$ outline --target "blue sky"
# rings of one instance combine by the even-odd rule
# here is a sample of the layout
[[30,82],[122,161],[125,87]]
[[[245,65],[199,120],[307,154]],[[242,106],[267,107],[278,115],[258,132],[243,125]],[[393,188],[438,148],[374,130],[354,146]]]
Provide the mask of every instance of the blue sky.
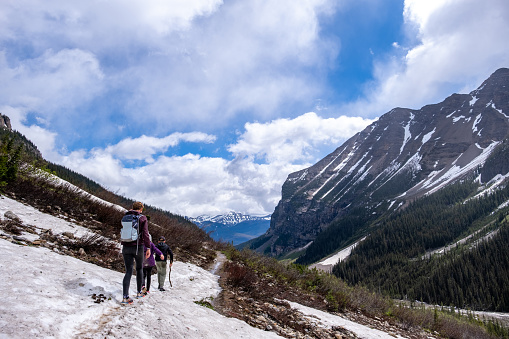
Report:
[[45,158],[86,175],[114,192],[187,216],[224,213],[231,210],[253,214],[271,214],[280,198],[281,187],[288,174],[314,164],[381,115],[396,107],[419,108],[426,104],[438,102],[453,93],[469,93],[499,67],[509,67],[509,6],[506,0],[488,0],[482,3],[471,0],[325,0],[279,1],[159,0],[150,1],[118,0],[103,1],[17,0],[0,2],[0,112],[10,117],[13,126],[36,144]]

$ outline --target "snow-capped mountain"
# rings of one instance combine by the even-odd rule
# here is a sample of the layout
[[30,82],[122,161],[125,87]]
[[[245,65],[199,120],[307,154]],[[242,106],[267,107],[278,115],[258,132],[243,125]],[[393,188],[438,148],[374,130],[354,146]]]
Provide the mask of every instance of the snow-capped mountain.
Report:
[[379,119],[344,143],[333,152],[313,166],[289,175],[282,188],[282,197],[272,216],[271,227],[262,239],[257,240],[257,249],[267,252],[270,245],[270,253],[277,255],[301,248],[313,241],[317,235],[335,220],[350,213],[357,208],[365,208],[367,213],[373,213],[375,207],[387,204],[386,211],[408,203],[415,199],[434,192],[465,177],[475,175],[482,185],[499,176],[506,176],[509,171],[507,148],[509,132],[509,69],[504,68],[496,71],[477,89],[468,94],[453,94],[440,103],[425,106],[418,110],[402,108],[396,108],[383,115]]
[[216,223],[220,223],[226,225],[235,225],[247,221],[262,221],[260,220],[270,221],[270,215],[264,216],[257,216],[247,215],[237,212],[231,211],[225,214],[213,216],[206,215],[202,215],[195,218],[191,217],[187,219],[199,225],[207,222]]
[[235,246],[241,243],[257,237],[266,232],[270,225],[271,216],[257,216],[247,215],[231,211],[225,214],[213,216],[203,215],[193,218],[187,218],[192,222],[205,229],[206,231],[211,232],[211,237],[215,239],[233,243]]

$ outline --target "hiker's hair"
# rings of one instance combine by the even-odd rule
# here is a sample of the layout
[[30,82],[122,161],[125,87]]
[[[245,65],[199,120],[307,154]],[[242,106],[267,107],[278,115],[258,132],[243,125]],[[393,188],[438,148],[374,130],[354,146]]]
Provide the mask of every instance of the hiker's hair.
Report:
[[142,203],[140,202],[134,202],[132,206],[132,209],[135,210],[142,210],[144,207]]

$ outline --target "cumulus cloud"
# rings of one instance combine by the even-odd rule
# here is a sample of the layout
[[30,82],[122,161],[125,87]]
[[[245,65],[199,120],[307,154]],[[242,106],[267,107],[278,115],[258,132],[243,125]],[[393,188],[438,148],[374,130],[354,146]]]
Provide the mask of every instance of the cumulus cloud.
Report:
[[199,132],[193,132],[191,133],[174,133],[168,136],[160,138],[142,135],[141,137],[135,138],[127,138],[122,140],[117,144],[106,147],[105,153],[110,154],[116,158],[120,159],[135,160],[144,160],[148,162],[153,162],[152,156],[158,153],[163,153],[167,151],[169,147],[173,147],[182,142],[197,142],[212,143],[216,140],[215,136]]
[[404,9],[405,27],[409,39],[405,42],[397,42],[394,55],[388,59],[378,59],[374,65],[375,80],[367,86],[364,99],[344,107],[347,111],[365,116],[380,115],[395,107],[419,108],[426,104],[438,102],[454,92],[469,92],[479,86],[492,72],[501,67],[509,67],[509,45],[506,41],[509,33],[509,7],[505,0],[494,0],[481,6],[473,0],[424,1],[406,0]]
[[[221,127],[240,114],[263,119],[270,119],[276,110],[310,103],[321,90],[320,74],[325,74],[322,70],[337,54],[337,45],[324,39],[319,35],[319,18],[333,14],[336,3],[330,0],[311,0],[297,2],[286,0],[270,3],[255,1],[241,1],[224,3],[219,0],[156,1],[144,2],[138,0],[71,2],[60,0],[51,0],[42,4],[33,0],[22,0],[15,2],[1,2],[0,7],[4,20],[0,21],[0,42],[9,52],[0,62],[0,67],[11,73],[7,78],[33,79],[33,83],[18,81],[19,85],[34,89],[20,98],[16,98],[21,91],[10,91],[16,96],[12,97],[5,92],[4,103],[14,107],[30,104],[37,107],[38,114],[52,123],[69,105],[101,107],[102,116],[89,116],[89,120],[110,122],[136,117],[142,110],[146,120],[155,121],[158,135],[166,133],[176,126],[189,129],[193,125],[200,125],[201,129]],[[66,127],[80,133],[76,119],[69,119]],[[110,134],[118,133],[111,123]],[[312,77],[309,68],[316,69]],[[223,119],[216,119],[219,111]],[[20,49],[27,53],[17,53]]]
[[240,137],[237,143],[229,146],[229,151],[238,156],[245,156],[258,158],[270,163],[292,163],[316,160],[316,154],[312,152],[324,145],[339,145],[354,134],[368,125],[372,120],[355,117],[340,116],[339,118],[330,118],[324,119],[313,112],[309,112],[294,119],[279,119],[266,123],[247,123],[245,127],[246,131]]

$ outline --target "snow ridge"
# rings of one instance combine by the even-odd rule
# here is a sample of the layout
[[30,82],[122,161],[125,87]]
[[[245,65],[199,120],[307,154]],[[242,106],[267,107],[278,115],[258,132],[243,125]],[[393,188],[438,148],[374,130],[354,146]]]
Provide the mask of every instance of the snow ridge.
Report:
[[247,221],[270,220],[271,215],[262,216],[258,216],[248,215],[232,211],[225,214],[213,216],[206,215],[202,215],[195,218],[191,217],[187,219],[192,222],[197,223],[209,222],[218,223],[229,225],[235,225],[242,222]]

